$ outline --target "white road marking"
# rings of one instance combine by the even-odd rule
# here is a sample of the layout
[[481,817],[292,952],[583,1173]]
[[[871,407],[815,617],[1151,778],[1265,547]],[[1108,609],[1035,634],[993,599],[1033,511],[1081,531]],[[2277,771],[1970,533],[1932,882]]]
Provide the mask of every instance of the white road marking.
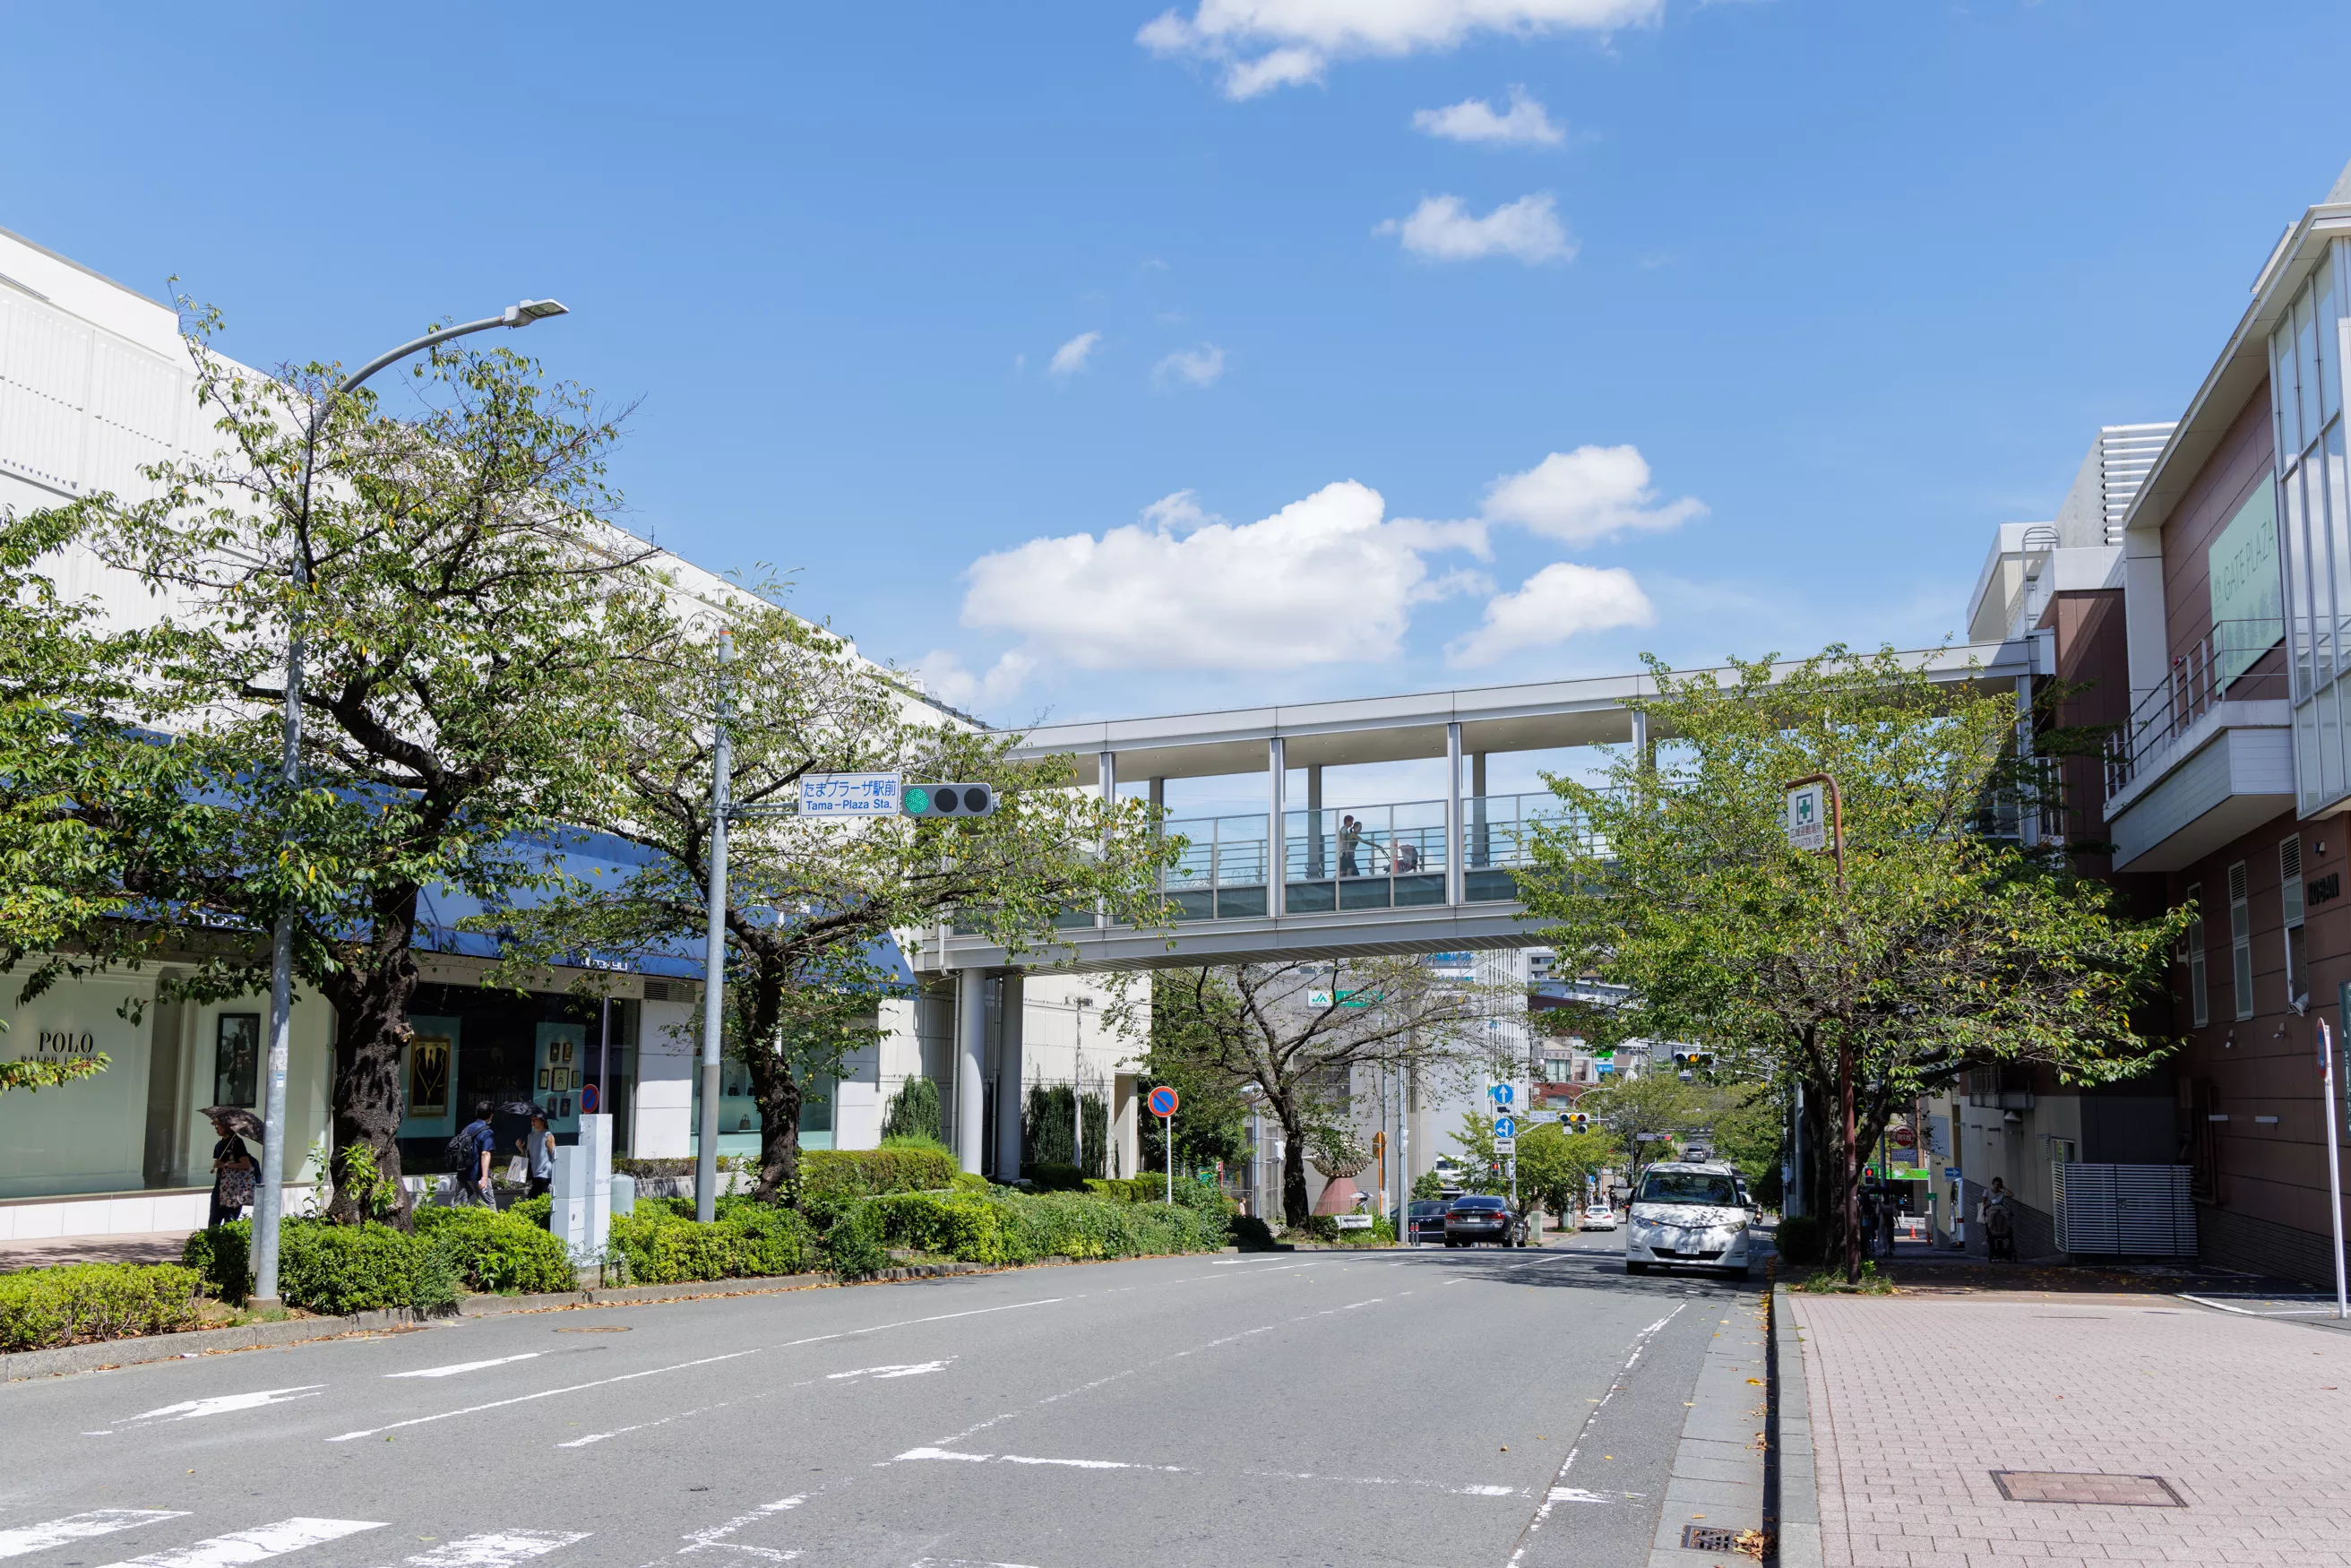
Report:
[[455,1364],[435,1367],[401,1372],[384,1375],[388,1378],[440,1378],[535,1358],[543,1353],[530,1352],[502,1357]]
[[1006,1454],[998,1457],[1002,1462],[1031,1466],[1053,1466],[1091,1469],[1147,1470],[1166,1473],[1186,1473],[1183,1467],[1152,1465],[1144,1463],[1088,1459],[1041,1458]]
[[122,1418],[124,1423],[198,1418],[317,1396],[326,1385],[307,1385],[186,1401]]
[[187,1511],[107,1509],[91,1511],[35,1524],[0,1530],[0,1559],[22,1555],[73,1542],[187,1515]]
[[687,1534],[684,1538],[688,1544],[679,1550],[681,1554],[707,1550],[733,1551],[774,1562],[789,1562],[802,1555],[799,1551],[763,1548],[733,1542],[726,1539],[746,1526],[795,1509],[806,1501],[808,1494],[798,1494],[760,1506],[748,1513],[739,1515],[721,1524]]
[[950,1560],[925,1557],[915,1561],[909,1568],[1031,1568],[1029,1565],[957,1559]]
[[894,1461],[923,1460],[934,1459],[986,1462],[991,1456],[953,1451],[933,1447],[918,1447],[894,1457]]
[[1687,1307],[1687,1301],[1643,1330],[1635,1337],[1629,1356],[1602,1397],[1593,1403],[1555,1477],[1553,1484],[1521,1534],[1509,1561],[1510,1568],[1515,1568],[1524,1556],[1533,1535],[1545,1524],[1553,1507],[1561,1500],[1583,1500],[1559,1495],[1578,1490],[1564,1485],[1568,1474],[1581,1450],[1583,1437],[1604,1408],[1622,1389],[1650,1340]]
[[829,1381],[862,1377],[883,1380],[917,1375],[942,1371],[955,1358],[949,1357],[919,1364],[888,1364],[827,1375]]
[[385,1526],[380,1521],[364,1521],[298,1516],[268,1525],[206,1539],[180,1549],[146,1555],[110,1566],[113,1568],[235,1568]]
[[404,1559],[404,1568],[509,1568],[586,1538],[588,1533],[538,1531],[508,1531],[467,1536]]
[[1352,1310],[1355,1308],[1378,1303],[1386,1298],[1372,1298],[1364,1301],[1347,1304],[1342,1310]]
[[1564,1502],[1587,1503],[1613,1503],[1625,1500],[1618,1495],[1603,1494],[1571,1487],[1554,1487],[1547,1493],[1547,1500],[1552,1503]]
[[1061,1302],[1076,1298],[1047,1298],[997,1307],[938,1314],[808,1337],[771,1346],[758,1347],[546,1390],[345,1433],[324,1440],[342,1442],[549,1397],[761,1354],[765,1350],[780,1350],[900,1327],[912,1326]]
[[1315,1481],[1343,1485],[1417,1487],[1443,1491],[1450,1495],[1496,1497],[1525,1496],[1525,1490],[1506,1486],[1484,1485],[1458,1486],[1416,1478],[1374,1478],[1330,1475],[1309,1472],[1289,1472],[1249,1470],[1239,1473],[1254,1478]]
[[1499,1497],[1518,1495],[1518,1490],[1506,1486],[1482,1485],[1472,1485],[1450,1490],[1454,1495]]

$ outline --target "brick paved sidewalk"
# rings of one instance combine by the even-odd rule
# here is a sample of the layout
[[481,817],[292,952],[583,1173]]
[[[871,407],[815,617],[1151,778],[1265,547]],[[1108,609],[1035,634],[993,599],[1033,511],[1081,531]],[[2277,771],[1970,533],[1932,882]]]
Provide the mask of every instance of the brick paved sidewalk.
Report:
[[[2140,1563],[2351,1565],[2351,1338],[2283,1322],[2223,1314],[2160,1295],[1979,1296],[1960,1299],[1807,1297],[1791,1292],[1793,1320],[1802,1336],[1825,1562],[1832,1568],[2008,1568],[2021,1564]],[[1992,1479],[1995,1469],[2160,1476],[2184,1508],[2010,1500]],[[2011,1491],[2035,1496],[2036,1485],[2020,1481]]]

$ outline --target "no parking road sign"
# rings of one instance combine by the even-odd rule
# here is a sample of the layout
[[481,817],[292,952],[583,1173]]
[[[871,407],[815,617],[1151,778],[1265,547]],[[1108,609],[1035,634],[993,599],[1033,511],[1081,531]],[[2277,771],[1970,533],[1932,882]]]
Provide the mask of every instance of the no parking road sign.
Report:
[[1176,1091],[1172,1087],[1162,1085],[1153,1089],[1147,1098],[1147,1105],[1152,1113],[1164,1117],[1171,1117],[1178,1108],[1179,1097]]

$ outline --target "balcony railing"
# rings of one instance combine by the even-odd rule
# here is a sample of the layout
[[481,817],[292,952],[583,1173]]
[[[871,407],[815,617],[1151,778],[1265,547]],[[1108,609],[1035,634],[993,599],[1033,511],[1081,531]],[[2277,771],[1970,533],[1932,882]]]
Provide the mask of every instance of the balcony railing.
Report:
[[2282,669],[2254,672],[2253,667],[2283,636],[2281,622],[2222,621],[2173,658],[2165,683],[2139,699],[2126,726],[2108,739],[2106,786],[2109,799],[2127,786],[2147,762],[2223,702],[2283,699],[2288,694],[2286,672]]

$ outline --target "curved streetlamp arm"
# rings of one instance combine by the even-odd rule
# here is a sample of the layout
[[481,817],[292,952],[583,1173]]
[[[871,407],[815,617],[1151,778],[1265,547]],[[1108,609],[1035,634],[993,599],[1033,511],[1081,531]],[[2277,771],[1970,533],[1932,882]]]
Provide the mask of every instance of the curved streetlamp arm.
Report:
[[563,306],[554,300],[528,300],[507,308],[501,315],[434,331],[395,348],[371,361],[347,378],[337,388],[338,395],[352,391],[376,372],[402,359],[453,339],[500,327],[519,329],[545,317],[569,313]]

